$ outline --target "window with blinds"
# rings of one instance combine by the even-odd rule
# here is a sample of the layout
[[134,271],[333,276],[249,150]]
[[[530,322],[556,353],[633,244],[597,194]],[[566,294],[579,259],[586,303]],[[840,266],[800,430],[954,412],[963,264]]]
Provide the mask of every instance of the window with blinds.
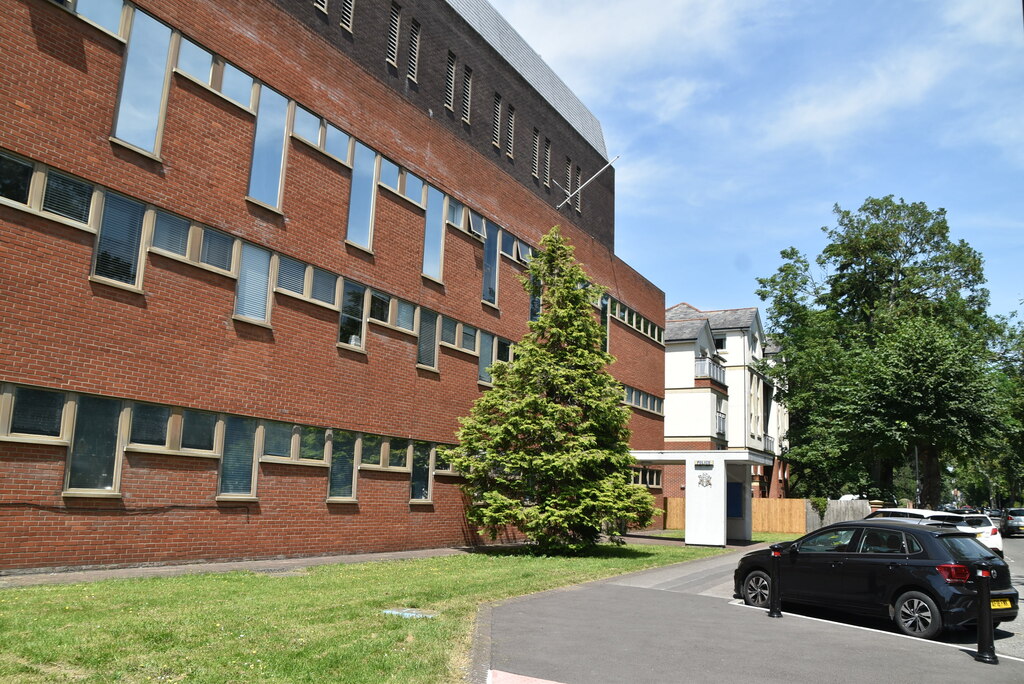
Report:
[[269,322],[269,279],[271,260],[271,252],[244,242],[242,247],[236,294],[235,315],[256,321]]
[[10,433],[57,437],[61,435],[62,420],[65,403],[65,393],[26,387],[16,387],[13,392],[14,398],[10,428]]
[[355,452],[357,439],[357,433],[336,429],[332,430],[331,445],[332,450],[329,481],[329,497],[336,498],[353,498],[355,494],[354,485]]
[[52,170],[47,173],[46,186],[42,206],[43,211],[48,212],[83,223],[88,223],[92,203],[93,191],[92,185]]
[[107,193],[105,197],[102,223],[97,242],[94,275],[135,286],[137,282],[139,256],[145,205],[118,195]]
[[129,442],[136,444],[167,447],[168,422],[171,414],[169,407],[157,405],[136,403],[132,406],[131,415],[131,425]]
[[437,325],[438,313],[421,308],[419,326],[417,346],[417,364],[430,368],[437,368]]
[[225,416],[224,445],[221,467],[219,493],[231,495],[252,495],[254,491],[253,483],[254,467],[255,434],[258,420],[236,416]]
[[200,253],[200,262],[229,272],[232,268],[233,252],[235,239],[227,234],[206,227],[203,231]]
[[152,247],[156,248],[182,256],[186,256],[188,249],[188,243],[190,224],[188,220],[160,211],[156,211],[152,243]]
[[397,4],[391,4],[386,50],[386,62],[393,66],[397,66],[397,61],[399,42],[400,29],[401,9]]
[[494,336],[489,333],[480,331],[480,346],[478,362],[478,380],[481,382],[490,383],[492,379],[488,369],[493,365],[493,358]]
[[278,260],[278,271],[277,288],[299,294],[304,294],[306,264],[286,256],[279,255]]

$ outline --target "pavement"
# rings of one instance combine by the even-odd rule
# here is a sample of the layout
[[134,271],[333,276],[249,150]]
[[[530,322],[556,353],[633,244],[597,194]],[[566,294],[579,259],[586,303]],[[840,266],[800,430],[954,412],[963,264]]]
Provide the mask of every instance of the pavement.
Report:
[[[983,677],[986,682],[1024,682],[1024,659],[1000,653],[1000,640],[1007,644],[1020,631],[1015,622],[996,631],[998,666],[975,662],[973,632],[961,632],[939,642],[902,637],[883,625],[785,612],[783,619],[768,619],[766,611],[746,606],[733,598],[732,574],[740,554],[764,545],[736,544],[723,555],[482,605],[477,616],[469,681],[478,684],[576,684],[734,681],[803,683],[959,681]],[[473,552],[464,548],[333,556],[0,575],[0,589],[36,585],[244,570],[289,575],[315,565],[441,556]],[[681,541],[629,535],[629,543],[682,545]]]

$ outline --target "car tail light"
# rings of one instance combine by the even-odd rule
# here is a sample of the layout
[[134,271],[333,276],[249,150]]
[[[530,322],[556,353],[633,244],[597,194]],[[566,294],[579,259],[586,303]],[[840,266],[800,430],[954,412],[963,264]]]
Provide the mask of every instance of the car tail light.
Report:
[[1014,519],[1014,517],[1013,516],[1008,514],[1006,518],[1007,521],[1013,521]]
[[970,579],[970,571],[967,566],[959,564],[943,564],[935,568],[948,584],[964,584]]
[[994,527],[993,527],[990,532],[989,534],[991,535],[995,535],[998,534],[998,529]]

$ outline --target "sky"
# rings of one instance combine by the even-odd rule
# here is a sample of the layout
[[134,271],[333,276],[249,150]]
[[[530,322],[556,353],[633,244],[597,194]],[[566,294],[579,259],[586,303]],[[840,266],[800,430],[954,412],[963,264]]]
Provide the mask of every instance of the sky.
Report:
[[820,228],[835,225],[833,206],[856,211],[867,198],[888,195],[946,210],[952,239],[964,239],[983,255],[993,315],[1024,309],[1024,62],[1022,0],[490,0],[497,9],[602,122],[609,157],[622,156],[616,167],[616,253],[665,292],[667,307],[683,301],[706,310],[764,305],[755,294],[756,278],[772,275],[781,263],[779,251],[793,245],[812,260],[827,243]]

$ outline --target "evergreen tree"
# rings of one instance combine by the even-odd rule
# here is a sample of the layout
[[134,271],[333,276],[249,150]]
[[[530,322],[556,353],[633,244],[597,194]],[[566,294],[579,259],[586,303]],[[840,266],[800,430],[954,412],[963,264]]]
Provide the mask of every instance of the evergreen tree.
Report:
[[642,486],[630,484],[629,409],[623,405],[623,388],[605,369],[615,359],[603,351],[605,332],[595,316],[595,306],[604,292],[590,283],[556,225],[542,240],[542,251],[535,254],[522,281],[525,288],[542,302],[540,316],[529,324],[530,331],[515,347],[513,361],[496,363],[490,370],[493,385],[474,405],[469,417],[462,419],[458,446],[447,451],[446,458],[465,477],[464,490],[471,498],[466,517],[494,537],[507,527],[514,527],[536,543],[542,552],[580,552],[597,543],[603,530],[613,534],[624,525],[644,527],[649,524],[655,512],[651,495]]

